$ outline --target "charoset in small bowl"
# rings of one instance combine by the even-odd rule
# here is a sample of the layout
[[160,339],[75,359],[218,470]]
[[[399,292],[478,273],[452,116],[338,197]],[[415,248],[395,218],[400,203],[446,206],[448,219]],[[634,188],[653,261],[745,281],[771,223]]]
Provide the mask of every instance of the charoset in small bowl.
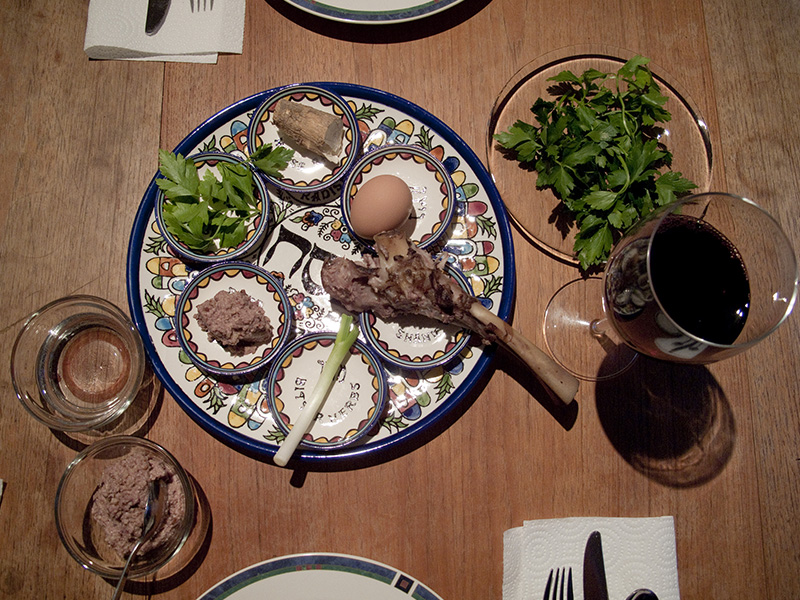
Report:
[[136,554],[129,570],[129,578],[136,579],[152,573],[163,567],[179,553],[195,524],[196,501],[193,484],[177,460],[160,445],[147,439],[131,436],[112,436],[92,444],[76,456],[67,467],[56,490],[55,517],[58,534],[68,553],[84,568],[103,577],[116,579],[120,576],[128,554],[141,533],[148,488],[151,480],[158,479],[162,485],[161,501],[166,503],[160,521],[154,524],[154,538]]

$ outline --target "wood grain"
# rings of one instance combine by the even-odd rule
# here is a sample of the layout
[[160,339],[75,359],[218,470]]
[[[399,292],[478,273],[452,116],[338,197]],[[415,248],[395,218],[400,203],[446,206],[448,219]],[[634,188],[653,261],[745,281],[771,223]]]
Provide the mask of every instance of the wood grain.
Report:
[[[90,62],[82,51],[86,3],[11,0],[0,26],[0,175],[8,188],[0,197],[1,362],[8,364],[13,340],[26,315],[48,301],[70,293],[95,293],[126,307],[125,265],[128,239],[138,203],[157,166],[157,148],[173,148],[197,125],[238,99],[285,83],[340,80],[383,89],[417,103],[450,125],[484,160],[488,117],[498,92],[519,67],[548,51],[578,44],[606,44],[647,55],[687,90],[709,123],[714,151],[714,188],[750,196],[776,215],[797,248],[800,244],[800,163],[794,91],[799,87],[800,7],[791,0],[599,0],[469,0],[420,22],[373,27],[328,22],[297,10],[281,0],[248,0],[243,54],[220,57],[217,65]],[[707,368],[681,369],[643,360],[622,379],[601,384],[582,383],[572,412],[558,408],[522,366],[503,353],[456,420],[423,445],[382,464],[351,471],[299,474],[243,455],[206,434],[167,394],[161,396],[140,433],[168,447],[196,480],[212,522],[193,562],[168,579],[129,586],[125,598],[192,599],[231,573],[259,561],[296,552],[323,551],[368,556],[414,575],[448,600],[502,598],[503,531],[530,519],[576,516],[674,516],[682,597],[792,599],[800,596],[800,471],[799,436],[800,325],[795,314],[772,338],[745,354]],[[0,371],[0,477],[8,483],[0,507],[0,599],[109,598],[112,585],[79,568],[60,545],[53,520],[53,499],[62,470],[87,440],[56,435],[33,421],[18,404],[6,368]],[[543,347],[542,314],[553,291],[578,275],[574,268],[548,258],[514,232],[518,290],[513,325]]]

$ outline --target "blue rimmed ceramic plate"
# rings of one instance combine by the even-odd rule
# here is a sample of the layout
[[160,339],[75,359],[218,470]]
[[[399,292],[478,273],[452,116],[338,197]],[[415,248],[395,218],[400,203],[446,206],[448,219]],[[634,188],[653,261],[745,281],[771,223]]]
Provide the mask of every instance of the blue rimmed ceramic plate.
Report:
[[204,593],[198,600],[307,600],[311,598],[324,598],[328,600],[351,600],[355,599],[386,600],[442,600],[436,593],[414,578],[390,566],[364,558],[349,555],[326,553],[308,553],[279,557],[250,566],[230,576]]
[[[157,187],[151,182],[144,195],[133,226],[129,247],[127,281],[131,318],[142,336],[153,369],[176,402],[204,431],[244,453],[270,459],[276,453],[283,435],[268,408],[266,377],[235,384],[199,370],[181,351],[173,324],[177,298],[193,276],[192,267],[173,255],[166,246],[153,216]],[[354,110],[362,132],[382,130],[390,140],[422,145],[447,167],[457,191],[456,212],[449,237],[442,240],[443,250],[457,257],[458,265],[471,282],[475,297],[501,318],[508,319],[513,303],[515,283],[513,244],[505,208],[482,162],[451,128],[421,107],[383,91],[346,83],[323,82],[314,84],[344,97]],[[292,458],[308,470],[348,469],[390,460],[418,446],[460,414],[457,408],[478,393],[494,355],[494,347],[465,348],[454,361],[430,371],[413,371],[393,376],[386,413],[375,436],[334,452],[301,448]],[[292,308],[294,335],[335,330],[340,317],[320,283],[320,269],[325,258],[332,255],[357,257],[359,246],[344,225],[337,196],[326,205],[308,206],[279,190],[272,200],[271,230],[253,261],[282,280]],[[175,149],[185,155],[204,149],[246,153],[248,124],[253,111],[278,90],[267,90],[233,104],[207,120],[186,137]]]
[[[382,365],[376,354],[360,340],[356,340],[326,399],[319,415],[301,443],[302,447],[320,450],[333,450],[355,443],[371,433],[376,434],[379,428],[379,420],[383,415],[387,397],[387,381]],[[307,335],[290,343],[276,359],[270,370],[267,383],[269,407],[281,432],[286,436],[298,418],[314,388],[323,365],[329,356],[337,334],[326,331]]]
[[[383,320],[370,313],[363,313],[359,316],[361,329],[367,342],[384,361],[390,365],[402,369],[423,370],[445,365],[460,355],[469,342],[471,332],[458,326],[446,324],[420,317],[400,317],[390,320]],[[466,293],[472,295],[471,286],[459,269],[450,264],[446,264],[444,269]]]
[[416,243],[421,248],[430,248],[448,234],[456,209],[456,191],[452,179],[445,166],[429,152],[418,146],[394,144],[382,147],[367,154],[358,161],[346,179],[342,191],[342,215],[352,235],[365,245],[372,245],[374,240],[364,238],[355,233],[350,225],[351,215],[351,203],[358,193],[359,189],[371,179],[380,175],[391,175],[402,179],[411,191],[413,210],[408,222],[404,227],[410,240]]
[[[165,200],[163,192],[158,190],[155,215],[161,233],[166,243],[178,257],[188,262],[202,264],[215,263],[224,260],[229,261],[243,258],[253,253],[262,242],[268,230],[269,224],[270,196],[260,176],[253,175],[254,188],[254,194],[259,204],[259,213],[247,222],[245,239],[237,246],[233,248],[218,248],[207,253],[200,253],[191,249],[171,234],[164,223],[163,207]],[[252,171],[249,165],[236,156],[230,154],[218,152],[199,152],[187,157],[193,160],[201,181],[205,172],[210,170],[219,179],[217,165],[221,162],[236,164],[242,164]]]
[[[191,361],[204,372],[225,377],[239,377],[259,372],[265,369],[270,361],[278,355],[292,333],[292,314],[289,300],[279,280],[268,272],[249,263],[231,262],[217,264],[200,271],[191,279],[178,300],[175,312],[175,330],[179,344]],[[272,336],[270,340],[241,352],[233,352],[212,339],[201,328],[196,318],[198,307],[221,292],[237,292],[242,290],[263,309],[272,329]]]
[[[337,94],[318,86],[302,84],[285,87],[271,95],[255,110],[248,126],[247,143],[248,153],[252,155],[258,147],[265,143],[274,146],[288,146],[295,150],[294,156],[280,178],[264,175],[267,180],[277,187],[297,196],[297,199],[313,205],[330,201],[332,195],[320,193],[341,183],[360,155],[361,147],[361,138],[357,121],[348,102]],[[278,102],[283,99],[310,107],[342,119],[344,135],[341,151],[334,162],[327,160],[300,147],[295,141],[282,137],[272,118]],[[338,194],[339,188],[331,194]]]

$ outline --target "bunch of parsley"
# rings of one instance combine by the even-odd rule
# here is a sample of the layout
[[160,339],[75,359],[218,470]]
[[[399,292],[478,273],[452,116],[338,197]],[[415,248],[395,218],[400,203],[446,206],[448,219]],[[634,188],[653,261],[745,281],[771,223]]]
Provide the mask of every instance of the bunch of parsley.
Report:
[[519,161],[537,170],[537,188],[550,188],[574,217],[578,229],[573,249],[583,270],[605,263],[613,245],[625,230],[656,207],[669,203],[697,186],[677,172],[669,171],[673,156],[657,139],[663,129],[658,125],[670,121],[671,115],[664,107],[666,100],[647,65],[649,59],[635,55],[615,73],[605,73],[591,68],[579,76],[565,70],[549,80],[558,84],[552,89],[555,100],[537,99],[531,109],[538,125],[529,124],[519,120],[505,132],[495,134],[495,139]]
[[[195,163],[182,155],[160,150],[159,155],[160,170],[163,177],[156,180],[157,185],[164,193],[165,201],[162,207],[163,220],[169,232],[193,251],[205,253],[219,249],[236,247],[246,238],[248,224],[260,213],[259,202],[254,193],[253,172],[244,164],[218,161],[219,180],[211,170],[206,170],[201,180]],[[263,145],[249,158],[252,164],[269,175],[278,176],[287,165],[293,154],[292,150],[280,147],[274,149],[269,145]]]

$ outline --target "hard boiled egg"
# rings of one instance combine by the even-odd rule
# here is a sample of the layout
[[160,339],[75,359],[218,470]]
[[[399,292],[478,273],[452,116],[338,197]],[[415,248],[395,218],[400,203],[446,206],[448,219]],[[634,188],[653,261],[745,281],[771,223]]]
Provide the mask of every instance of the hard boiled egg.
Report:
[[362,238],[371,239],[378,233],[402,227],[410,217],[413,209],[411,192],[407,184],[399,177],[388,174],[382,174],[367,180],[352,197],[350,203],[350,224],[355,233]]

